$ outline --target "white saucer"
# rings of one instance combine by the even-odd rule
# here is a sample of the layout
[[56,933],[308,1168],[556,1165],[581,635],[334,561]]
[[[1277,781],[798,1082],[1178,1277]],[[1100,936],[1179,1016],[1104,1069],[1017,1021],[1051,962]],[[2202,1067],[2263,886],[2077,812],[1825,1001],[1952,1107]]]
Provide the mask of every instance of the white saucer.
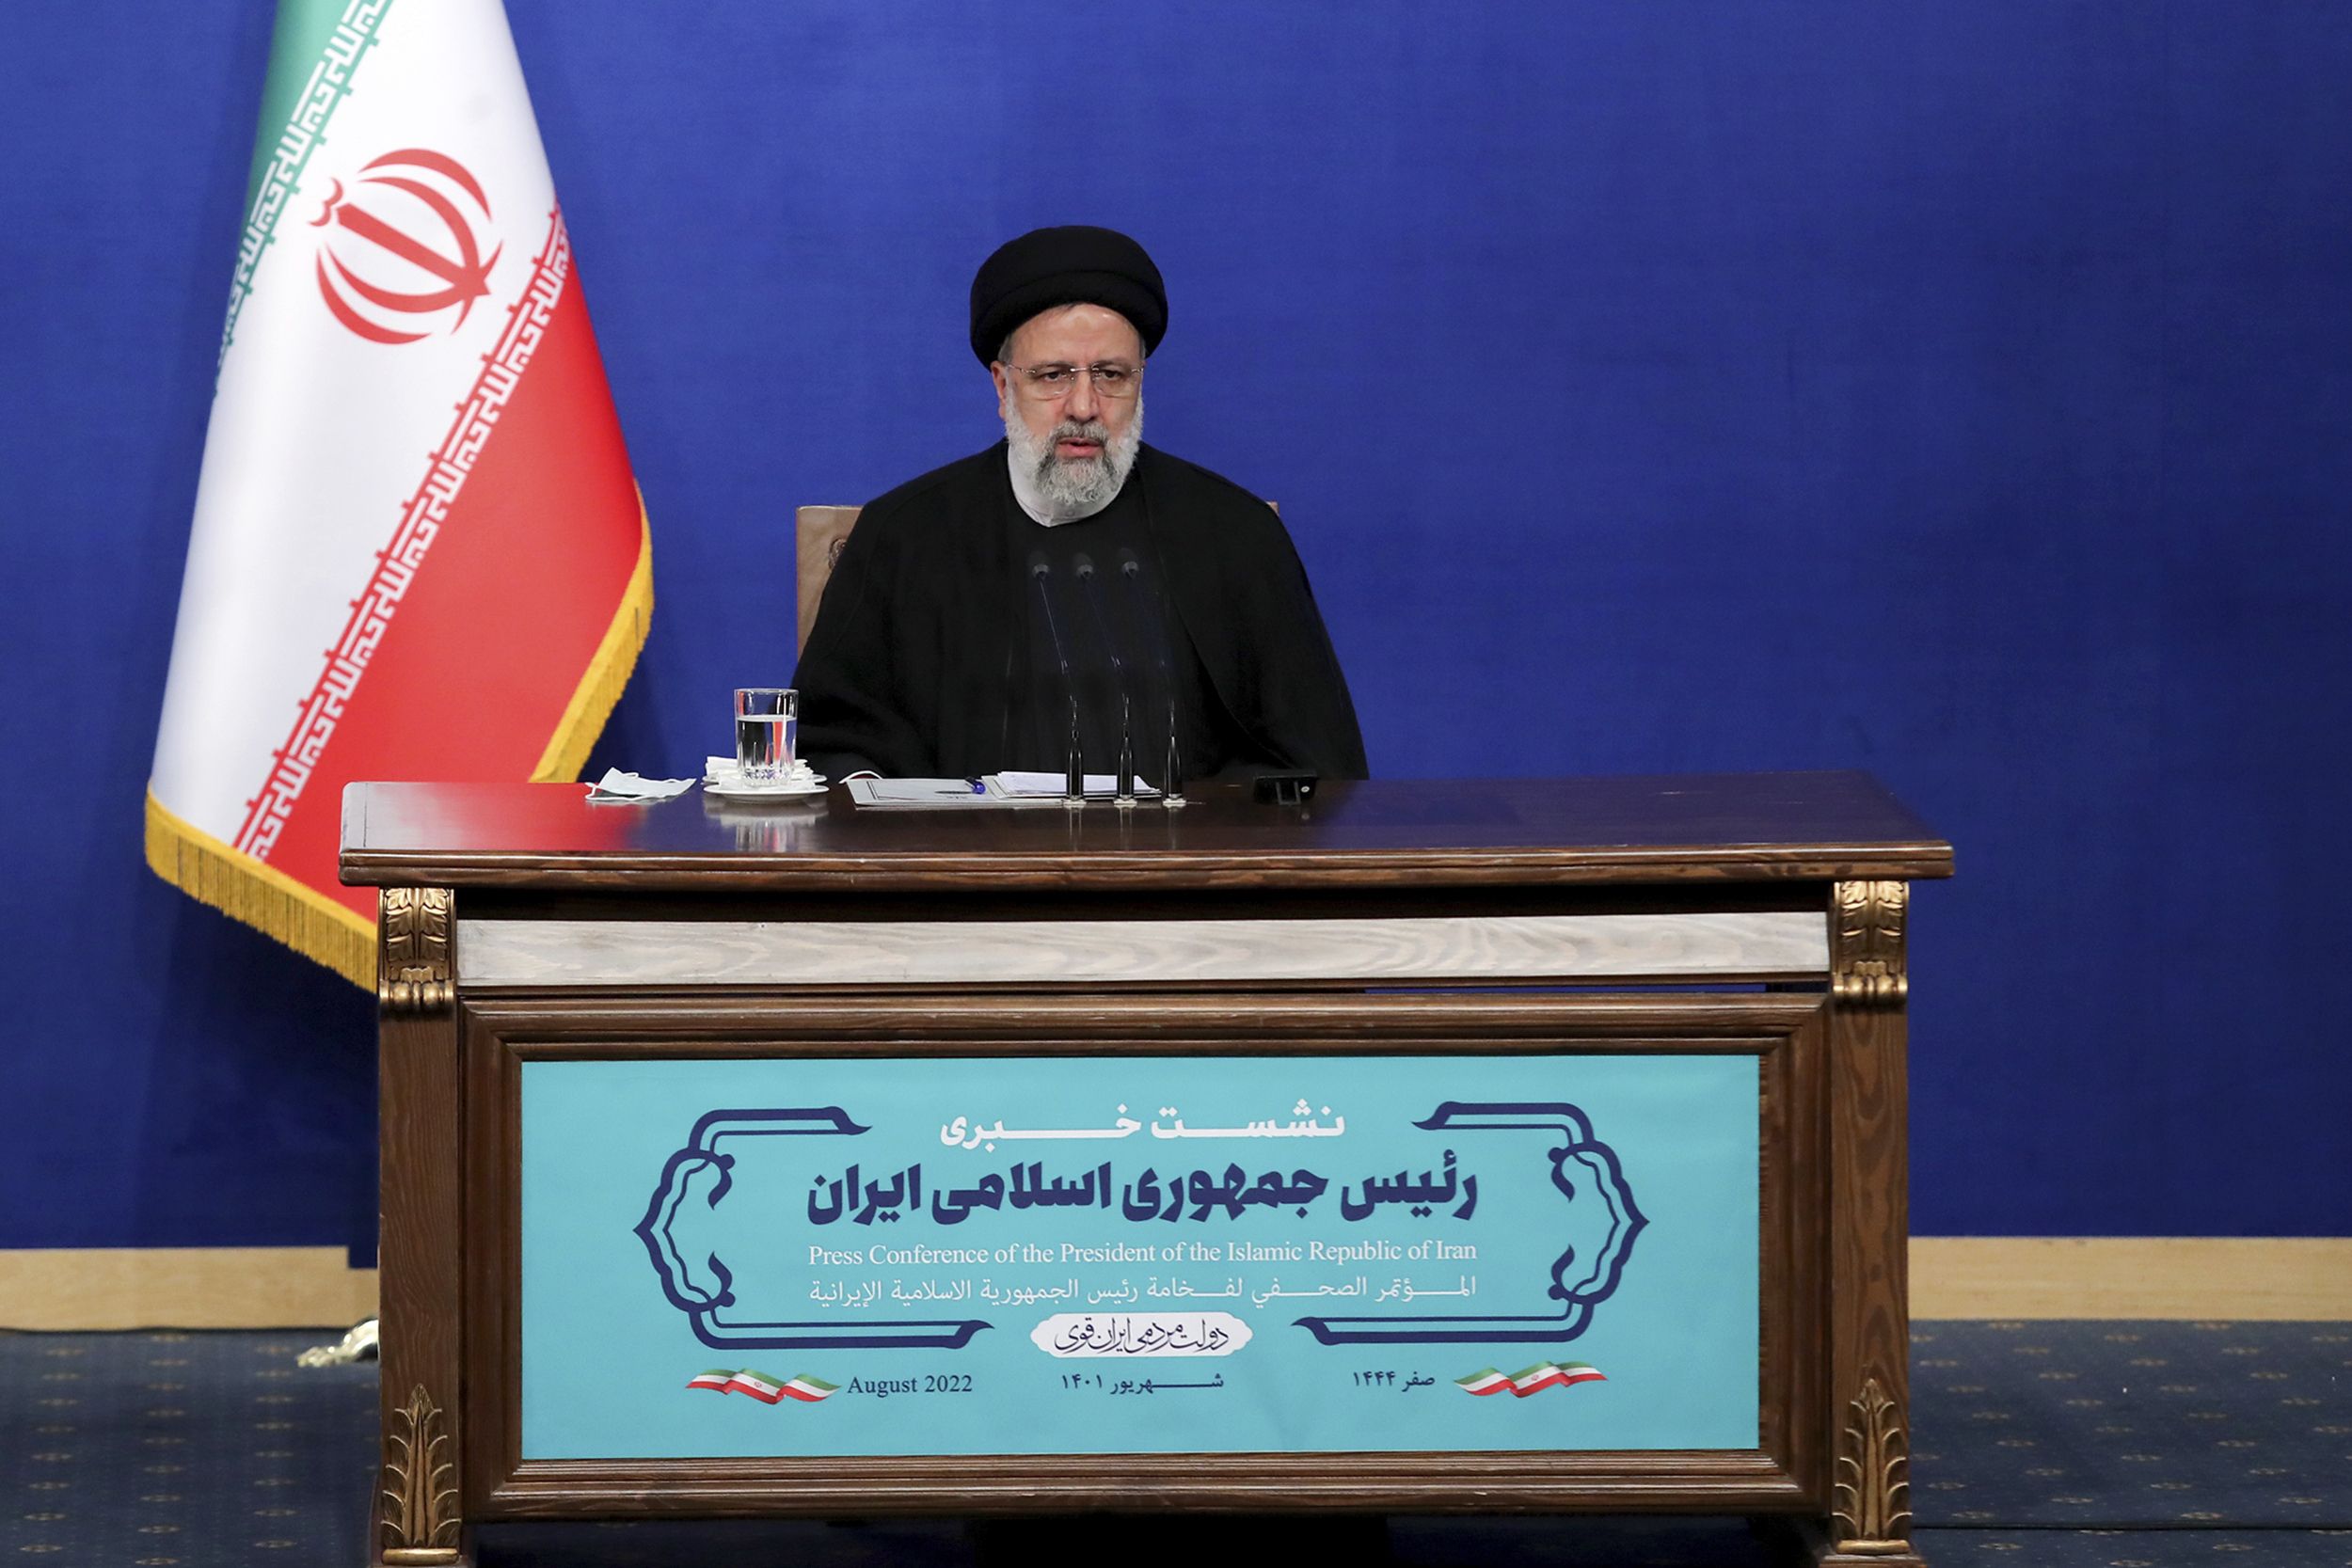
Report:
[[803,778],[758,784],[747,783],[738,778],[706,779],[703,786],[706,793],[716,798],[731,800],[755,800],[811,798],[824,794],[828,785],[821,775],[808,775]]

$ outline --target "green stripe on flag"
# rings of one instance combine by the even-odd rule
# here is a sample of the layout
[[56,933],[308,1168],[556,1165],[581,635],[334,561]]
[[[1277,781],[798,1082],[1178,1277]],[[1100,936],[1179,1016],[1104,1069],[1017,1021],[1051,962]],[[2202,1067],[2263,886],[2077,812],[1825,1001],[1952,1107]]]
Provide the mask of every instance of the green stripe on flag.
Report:
[[347,0],[278,0],[267,70],[262,90],[254,154],[250,165],[245,212],[250,213],[281,133],[308,84],[309,77],[346,9]]
[[352,83],[395,0],[279,0],[248,179],[245,226],[220,352],[224,361],[254,275],[312,151],[326,140],[325,131],[334,110],[350,92]]
[[827,1393],[837,1391],[839,1386],[807,1374],[799,1374],[791,1381],[801,1386]]

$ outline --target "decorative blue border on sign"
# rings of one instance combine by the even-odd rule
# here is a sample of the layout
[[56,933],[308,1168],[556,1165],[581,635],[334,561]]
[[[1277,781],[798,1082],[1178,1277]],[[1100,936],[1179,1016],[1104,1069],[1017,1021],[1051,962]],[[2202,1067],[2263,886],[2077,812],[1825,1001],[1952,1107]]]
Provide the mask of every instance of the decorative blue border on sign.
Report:
[[[813,1108],[713,1110],[697,1118],[686,1146],[670,1154],[635,1233],[644,1244],[668,1302],[687,1315],[695,1337],[712,1348],[961,1348],[988,1323],[975,1320],[940,1320],[875,1324],[846,1334],[837,1323],[812,1322],[730,1323],[720,1320],[721,1309],[736,1305],[731,1273],[715,1252],[707,1256],[701,1272],[680,1251],[669,1227],[688,1198],[698,1195],[714,1211],[732,1186],[735,1157],[719,1151],[721,1139],[750,1136],[853,1136],[868,1132],[837,1105]],[[714,1173],[707,1193],[698,1194],[699,1179]]]
[[1559,1313],[1520,1316],[1402,1316],[1298,1319],[1295,1322],[1325,1344],[1528,1342],[1557,1342],[1574,1339],[1586,1331],[1595,1307],[1616,1291],[1635,1240],[1648,1222],[1636,1204],[1614,1150],[1595,1138],[1585,1113],[1569,1103],[1444,1101],[1414,1127],[1432,1132],[1543,1131],[1562,1134],[1563,1145],[1549,1150],[1552,1181],[1570,1204],[1581,1202],[1578,1185],[1568,1169],[1574,1164],[1588,1180],[1588,1191],[1605,1209],[1609,1219],[1602,1238],[1580,1269],[1579,1248],[1573,1241],[1552,1264],[1548,1295],[1563,1304]]

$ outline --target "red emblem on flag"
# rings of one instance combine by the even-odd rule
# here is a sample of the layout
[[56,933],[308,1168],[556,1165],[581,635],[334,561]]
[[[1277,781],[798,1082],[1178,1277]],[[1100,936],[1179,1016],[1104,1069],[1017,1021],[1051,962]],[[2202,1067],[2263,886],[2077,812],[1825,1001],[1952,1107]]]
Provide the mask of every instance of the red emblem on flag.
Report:
[[[313,227],[330,228],[315,261],[319,289],[329,309],[343,325],[370,341],[391,344],[418,341],[444,326],[453,333],[462,326],[474,302],[488,293],[487,277],[502,253],[502,244],[483,258],[477,226],[487,227],[492,214],[481,185],[464,166],[437,151],[413,148],[389,152],[370,162],[350,193],[339,180]],[[446,325],[415,320],[454,309]]]

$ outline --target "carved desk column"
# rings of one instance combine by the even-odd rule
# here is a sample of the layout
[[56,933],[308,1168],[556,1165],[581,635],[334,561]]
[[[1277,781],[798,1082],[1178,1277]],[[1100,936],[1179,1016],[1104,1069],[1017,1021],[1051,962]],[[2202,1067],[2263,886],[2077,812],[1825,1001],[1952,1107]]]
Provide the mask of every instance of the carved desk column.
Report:
[[1836,1413],[1829,1450],[1836,1456],[1831,1535],[1822,1562],[1880,1565],[1923,1563],[1910,1543],[1908,1403],[1906,980],[1903,939],[1909,884],[1895,879],[1835,883],[1831,902],[1832,1410]]
[[381,893],[378,969],[380,1075],[384,1110],[380,1131],[382,1208],[380,1217],[382,1465],[371,1528],[371,1561],[387,1565],[448,1565],[471,1561],[470,1543],[458,1510],[459,1300],[463,1234],[462,1173],[455,1159],[461,1117],[458,1035],[453,979],[453,895],[447,888],[387,888]]

